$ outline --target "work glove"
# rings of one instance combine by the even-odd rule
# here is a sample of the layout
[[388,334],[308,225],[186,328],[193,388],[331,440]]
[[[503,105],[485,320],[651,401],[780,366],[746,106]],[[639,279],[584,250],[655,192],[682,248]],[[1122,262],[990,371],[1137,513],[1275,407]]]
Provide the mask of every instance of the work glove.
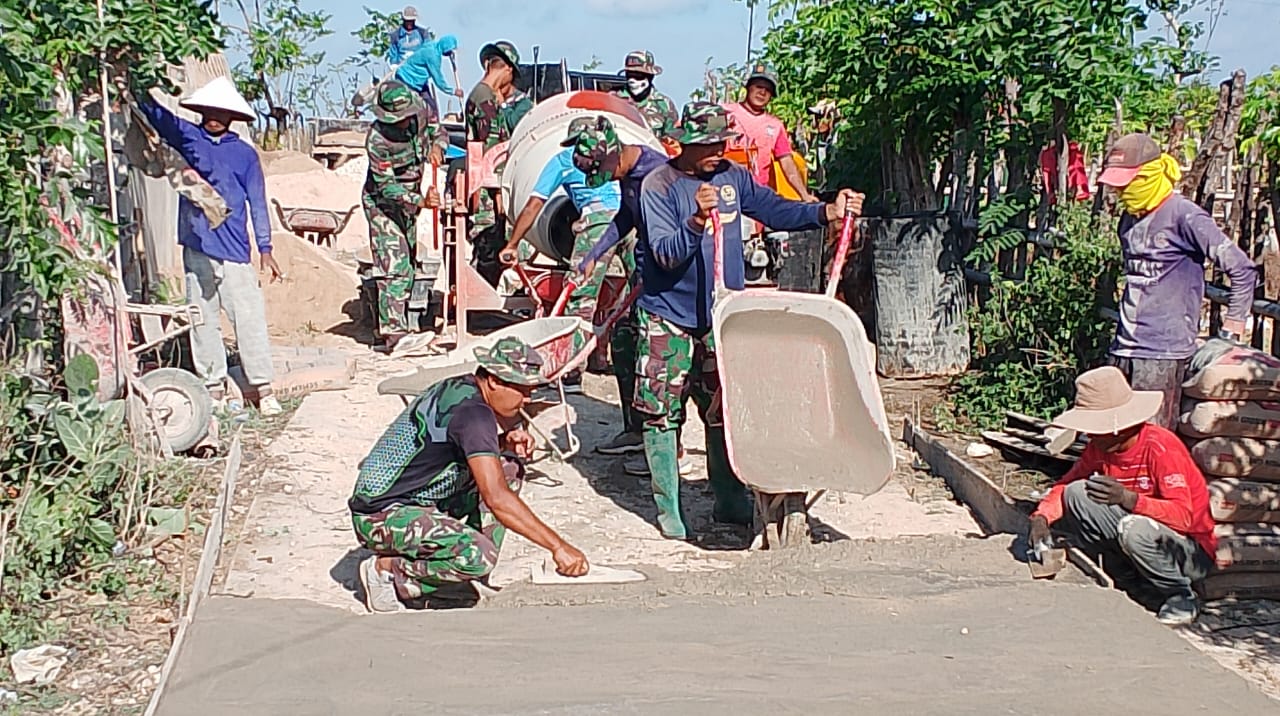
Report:
[[1105,475],[1094,474],[1086,481],[1086,493],[1089,498],[1098,504],[1119,506],[1128,511],[1132,512],[1136,505],[1138,495],[1126,488],[1113,478]]

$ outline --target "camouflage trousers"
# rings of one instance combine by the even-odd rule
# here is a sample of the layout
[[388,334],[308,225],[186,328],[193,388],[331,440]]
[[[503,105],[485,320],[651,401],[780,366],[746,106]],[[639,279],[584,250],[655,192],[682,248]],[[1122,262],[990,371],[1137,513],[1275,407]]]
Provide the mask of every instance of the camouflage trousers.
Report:
[[653,313],[637,307],[635,313],[638,336],[635,349],[637,354],[635,391],[632,406],[644,416],[646,429],[669,431],[680,429],[684,422],[684,406],[686,398],[693,400],[704,423],[711,429],[723,426],[720,389],[713,334],[710,329],[700,332],[689,331]]
[[362,199],[370,230],[370,247],[375,265],[382,277],[376,280],[377,296],[378,332],[383,336],[408,333],[412,330],[408,324],[407,311],[415,276],[417,217],[413,210],[402,205],[391,205],[378,202],[373,196],[365,195]]
[[[637,434],[642,431],[643,417],[633,405],[636,390],[639,332],[637,317],[637,308],[633,305],[629,312],[618,320],[612,328],[609,341],[613,372],[618,386],[624,423],[624,431]],[[629,239],[620,244],[618,251],[629,271],[629,291],[638,290],[638,278],[636,274],[634,256],[634,239]]]
[[[612,252],[597,261],[593,273],[571,293],[564,311],[566,315],[578,316],[590,322],[594,319],[600,292],[613,256]],[[615,212],[602,210],[590,213],[574,223],[575,241],[569,265],[576,268],[601,239],[612,221]],[[635,273],[634,252],[623,249],[619,255],[622,259],[629,276]]]
[[[496,565],[506,530],[480,498],[479,492],[473,489],[430,506],[414,505],[396,505],[372,515],[352,514],[353,529],[360,543],[380,556],[393,558],[389,566],[398,596],[403,600],[417,599],[429,595],[443,586],[485,578]],[[508,484],[518,494],[524,479],[523,466],[515,460],[502,458]]]
[[479,273],[492,285],[496,286],[504,269],[498,257],[510,236],[510,228],[504,216],[499,216],[498,209],[499,193],[497,189],[481,189],[478,196],[476,212],[472,213],[468,235],[473,245],[473,263]]

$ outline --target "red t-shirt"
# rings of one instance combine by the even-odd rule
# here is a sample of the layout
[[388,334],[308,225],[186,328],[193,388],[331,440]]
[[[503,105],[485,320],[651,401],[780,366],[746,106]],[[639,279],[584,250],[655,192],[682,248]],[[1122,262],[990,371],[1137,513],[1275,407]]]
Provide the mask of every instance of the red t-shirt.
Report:
[[1106,454],[1092,444],[1087,446],[1081,458],[1041,501],[1034,514],[1044,516],[1051,524],[1061,518],[1064,512],[1062,495],[1066,485],[1098,473],[1114,478],[1125,487],[1139,495],[1133,513],[1149,517],[1181,534],[1191,537],[1212,557],[1216,553],[1214,522],[1210,514],[1206,481],[1181,440],[1169,430],[1153,424],[1145,424],[1132,447],[1122,452]]
[[757,182],[763,186],[770,186],[772,163],[775,159],[791,155],[794,151],[785,127],[779,118],[766,112],[758,114],[753,113],[740,103],[728,103],[723,106],[733,119],[742,136],[735,144],[743,147],[754,146],[756,150],[755,166],[749,168]]

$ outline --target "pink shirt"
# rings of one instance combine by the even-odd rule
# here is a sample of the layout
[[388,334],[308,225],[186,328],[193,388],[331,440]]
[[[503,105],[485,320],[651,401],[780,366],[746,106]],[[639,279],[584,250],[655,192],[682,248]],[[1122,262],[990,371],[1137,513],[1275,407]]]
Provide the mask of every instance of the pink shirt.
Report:
[[750,168],[754,177],[759,184],[769,186],[771,177],[771,167],[774,159],[791,155],[793,151],[786,128],[780,119],[768,113],[754,114],[740,103],[731,103],[723,105],[734,121],[736,128],[743,133],[743,139],[734,144],[740,147],[756,146],[755,166]]

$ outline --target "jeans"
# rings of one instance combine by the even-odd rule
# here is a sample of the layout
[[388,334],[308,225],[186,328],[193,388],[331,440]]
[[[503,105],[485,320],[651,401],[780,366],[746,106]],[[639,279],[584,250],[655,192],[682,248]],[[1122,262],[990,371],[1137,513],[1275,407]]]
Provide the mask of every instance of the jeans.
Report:
[[1063,500],[1066,515],[1073,519],[1067,521],[1068,529],[1083,541],[1084,548],[1103,549],[1117,547],[1129,559],[1143,577],[1158,591],[1166,597],[1177,595],[1193,595],[1192,583],[1204,578],[1213,566],[1213,560],[1196,541],[1148,517],[1132,514],[1117,506],[1099,504],[1088,497],[1085,488],[1086,480],[1070,483],[1064,491]]

